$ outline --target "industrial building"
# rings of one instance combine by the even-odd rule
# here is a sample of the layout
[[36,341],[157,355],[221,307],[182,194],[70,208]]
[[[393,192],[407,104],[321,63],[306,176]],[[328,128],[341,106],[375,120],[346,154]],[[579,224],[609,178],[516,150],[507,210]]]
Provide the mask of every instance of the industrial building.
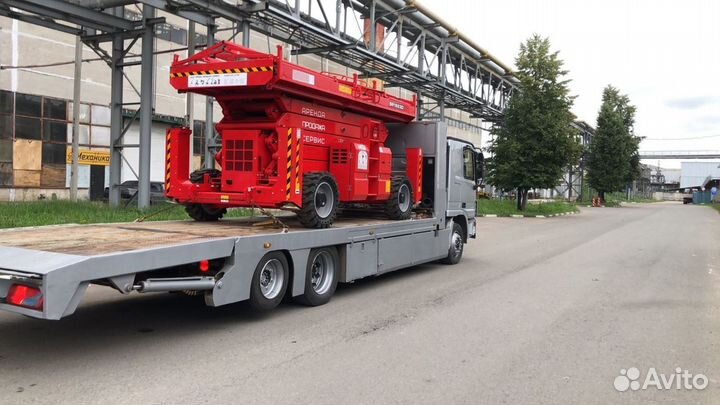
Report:
[[680,185],[680,189],[701,190],[705,190],[717,185],[718,181],[720,178],[720,162],[717,161],[713,162],[681,162]]
[[[72,138],[74,55],[77,42],[75,35],[29,22],[7,17],[0,17],[0,111],[0,200],[30,200],[40,198],[68,198],[71,172],[69,154]],[[171,12],[158,10],[156,17],[164,20],[154,25],[154,36],[152,118],[150,148],[150,181],[163,182],[164,140],[166,127],[186,124],[191,118],[194,131],[194,148],[193,168],[201,167],[206,143],[206,102],[203,96],[189,97],[179,94],[169,86],[168,74],[173,55],[186,56],[189,43],[195,43],[200,49],[207,41],[207,29]],[[91,46],[84,45],[82,49],[80,124],[80,163],[78,181],[81,197],[102,198],[103,188],[110,186],[111,126],[111,73],[108,65]],[[137,180],[140,172],[140,122],[135,118],[140,100],[141,65],[136,63],[124,67],[122,127],[126,128],[122,143],[119,181]],[[251,29],[248,42],[253,49],[272,53],[278,44],[284,45],[286,56],[314,70],[346,75],[361,72],[327,58],[322,54],[304,53],[291,55],[292,45]],[[441,114],[448,123],[449,135],[481,144],[484,123],[461,109],[446,108]],[[239,33],[234,22],[218,18],[214,27],[215,39],[243,42],[244,31]],[[121,9],[125,21],[142,21],[142,5],[116,1],[112,4],[126,3]],[[426,117],[441,117],[435,100],[425,100]],[[387,90],[408,98],[411,92],[396,85]],[[128,49],[128,55],[141,55],[141,40]],[[221,112],[216,107],[212,113],[214,123],[220,119]],[[378,25],[379,37],[385,37],[386,27]],[[381,86],[385,80],[373,79]]]

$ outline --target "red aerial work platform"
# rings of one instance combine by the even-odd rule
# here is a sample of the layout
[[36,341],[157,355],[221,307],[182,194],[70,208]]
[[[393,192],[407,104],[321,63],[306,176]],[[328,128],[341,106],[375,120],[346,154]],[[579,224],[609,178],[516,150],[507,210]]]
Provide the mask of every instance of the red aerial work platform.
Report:
[[167,131],[166,172],[166,195],[185,205],[189,214],[197,220],[214,220],[220,218],[228,207],[294,208],[305,226],[322,228],[330,225],[334,219],[339,203],[381,205],[391,218],[402,219],[409,218],[411,210],[421,197],[422,151],[416,147],[406,151],[408,165],[399,173],[393,173],[391,150],[383,145],[389,133],[384,123],[407,123],[415,119],[416,101],[392,96],[376,88],[367,87],[356,77],[350,78],[320,73],[284,60],[280,46],[276,55],[265,54],[227,42],[222,42],[181,61],[176,55],[170,70],[170,83],[176,90],[214,97],[222,108],[223,118],[216,126],[222,147],[215,157],[220,169],[206,169],[190,173],[189,164],[191,133],[188,128],[172,128]]

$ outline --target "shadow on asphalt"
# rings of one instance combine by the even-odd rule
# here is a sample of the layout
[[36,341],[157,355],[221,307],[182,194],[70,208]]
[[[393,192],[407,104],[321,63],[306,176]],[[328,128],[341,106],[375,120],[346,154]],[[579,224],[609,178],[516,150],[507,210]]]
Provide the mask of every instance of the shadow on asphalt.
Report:
[[[202,296],[193,297],[180,294],[163,293],[123,296],[118,293],[116,297],[106,294],[81,304],[75,314],[58,321],[41,320],[8,313],[0,323],[2,337],[0,347],[0,366],[11,366],[15,361],[22,362],[24,356],[10,355],[31,351],[37,356],[51,355],[53,359],[80,354],[86,356],[110,350],[120,353],[138,344],[148,345],[159,344],[174,338],[185,338],[189,335],[230,329],[242,333],[242,328],[262,322],[272,322],[275,328],[283,317],[298,315],[298,311],[314,310],[288,300],[272,311],[260,313],[251,308],[245,303],[237,303],[219,307],[207,307]],[[356,281],[351,284],[339,284],[334,299],[344,299],[363,294],[374,288],[393,288],[394,283],[408,283],[410,279],[422,277],[433,271],[451,270],[446,265],[432,263],[418,266]],[[333,301],[320,308],[332,309]]]

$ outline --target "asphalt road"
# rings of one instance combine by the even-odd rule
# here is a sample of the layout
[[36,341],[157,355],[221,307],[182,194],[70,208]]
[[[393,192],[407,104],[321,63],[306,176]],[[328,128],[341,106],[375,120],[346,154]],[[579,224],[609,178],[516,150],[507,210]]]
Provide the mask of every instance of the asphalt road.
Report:
[[[479,238],[467,245],[463,261],[458,266],[426,265],[341,287],[330,304],[315,309],[287,304],[267,315],[257,315],[243,305],[209,309],[193,298],[167,294],[125,297],[100,287],[93,287],[76,315],[58,322],[35,320],[12,314],[0,313],[0,403],[126,403],[495,403],[720,403],[720,215],[709,208],[657,202],[614,209],[584,209],[581,215],[545,219],[479,218]],[[621,369],[638,368],[642,384],[651,367],[669,379],[677,368],[708,377],[705,390],[647,388],[618,393],[613,384]]]

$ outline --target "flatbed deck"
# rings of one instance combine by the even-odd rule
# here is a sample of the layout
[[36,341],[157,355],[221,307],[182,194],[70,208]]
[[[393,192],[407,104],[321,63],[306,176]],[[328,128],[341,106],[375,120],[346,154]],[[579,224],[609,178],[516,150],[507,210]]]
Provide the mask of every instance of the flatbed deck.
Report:
[[[269,217],[256,217],[224,219],[216,222],[199,222],[191,220],[92,224],[83,225],[74,224],[0,230],[0,246],[20,248],[33,250],[82,256],[90,256],[191,243],[220,238],[253,236],[306,231],[294,216],[281,216],[281,221],[289,227],[285,229],[281,226],[267,224]],[[337,219],[332,229],[344,229],[361,226],[380,225],[397,221],[382,219],[352,218]]]

